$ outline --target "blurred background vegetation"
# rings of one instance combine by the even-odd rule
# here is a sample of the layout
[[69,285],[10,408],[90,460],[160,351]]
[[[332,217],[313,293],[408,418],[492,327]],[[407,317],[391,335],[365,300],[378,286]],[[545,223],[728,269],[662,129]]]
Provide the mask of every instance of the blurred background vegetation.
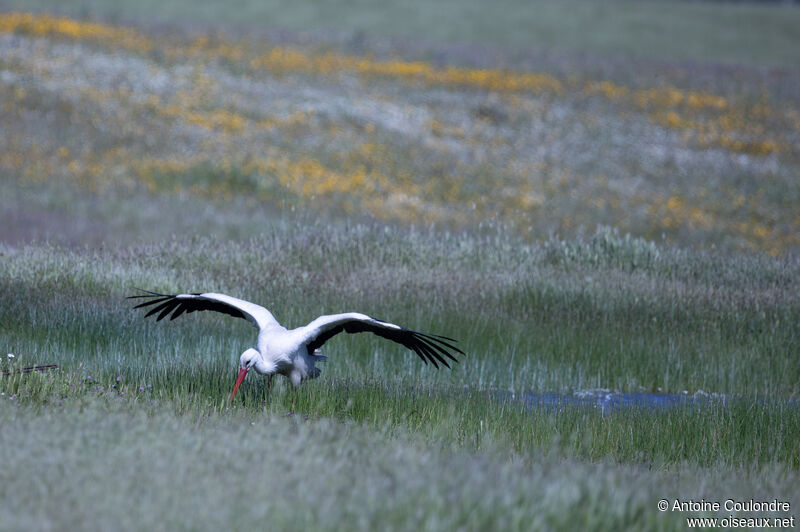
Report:
[[[304,7],[287,3],[197,3],[25,2],[26,8],[63,12],[69,16],[3,14],[3,127],[8,140],[0,157],[0,169],[11,179],[3,218],[8,240],[29,239],[48,227],[46,215],[29,223],[27,213],[43,201],[26,187],[74,187],[98,197],[116,191],[201,197],[219,206],[238,197],[251,209],[281,212],[308,210],[338,217],[473,230],[491,224],[510,228],[528,241],[593,232],[599,224],[638,236],[685,246],[783,255],[796,252],[800,243],[800,185],[796,178],[800,169],[800,78],[797,68],[799,9],[784,5],[569,0],[492,6],[470,2],[392,3],[325,2]],[[78,200],[65,200],[44,211],[57,220],[77,215],[63,211]],[[22,7],[6,0],[5,9]]]
[[489,4],[476,0],[403,1],[329,0],[300,3],[284,0],[218,2],[211,0],[181,0],[126,2],[111,0],[3,0],[0,5],[5,10],[43,11],[88,17],[92,16],[114,22],[137,20],[155,23],[191,23],[219,28],[221,24],[252,30],[287,29],[305,31],[322,31],[339,36],[351,34],[354,38],[385,36],[426,41],[430,44],[453,43],[580,52],[625,53],[665,59],[719,60],[744,63],[793,66],[800,63],[796,29],[800,23],[800,12],[789,2],[716,2],[617,0],[502,0]]

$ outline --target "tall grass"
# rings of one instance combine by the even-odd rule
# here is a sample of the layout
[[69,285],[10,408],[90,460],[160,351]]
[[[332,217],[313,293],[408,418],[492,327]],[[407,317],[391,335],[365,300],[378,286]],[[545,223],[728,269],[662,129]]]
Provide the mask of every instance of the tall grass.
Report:
[[455,372],[425,373],[413,365],[413,355],[361,337],[337,338],[335,345],[349,353],[325,372],[336,378],[365,367],[384,378],[406,374],[452,383],[469,382],[481,389],[534,390],[572,390],[604,386],[629,391],[706,391],[737,395],[796,396],[798,363],[790,354],[798,336],[797,261],[758,257],[722,256],[663,248],[604,229],[585,240],[527,245],[503,233],[485,237],[363,225],[345,226],[281,223],[263,235],[244,242],[221,242],[207,238],[179,239],[157,246],[143,245],[108,253],[36,247],[4,251],[2,312],[8,344],[22,346],[45,330],[62,363],[98,364],[106,374],[133,360],[149,364],[147,349],[175,359],[183,352],[196,353],[192,365],[214,360],[222,352],[232,359],[254,341],[254,332],[243,322],[230,322],[207,316],[188,316],[173,323],[145,323],[123,298],[139,286],[162,291],[221,291],[263,302],[287,326],[300,326],[319,314],[356,309],[418,329],[455,336],[470,354]]
[[[778,463],[799,467],[798,410],[784,401],[797,395],[798,360],[792,354],[797,338],[797,262],[759,257],[725,257],[661,247],[604,229],[585,239],[528,245],[501,230],[490,236],[434,232],[369,225],[295,223],[286,218],[255,239],[225,242],[201,237],[98,251],[42,246],[3,249],[0,341],[24,363],[58,363],[62,373],[31,376],[18,374],[0,381],[5,393],[28,403],[70,403],[80,397],[109,394],[172,405],[178,412],[224,411],[239,354],[254,343],[255,331],[243,320],[195,314],[172,322],[146,322],[125,298],[136,286],[165,291],[222,291],[264,303],[288,326],[298,326],[323,313],[357,309],[413,328],[456,337],[467,355],[452,371],[427,368],[411,353],[367,335],[337,337],[324,347],[329,359],[320,378],[295,391],[280,383],[269,393],[260,379],[246,381],[239,403],[247,410],[355,420],[374,426],[404,427],[432,439],[480,449],[486,441],[498,441],[519,454],[560,445],[571,455],[592,459],[611,457],[626,462],[754,464]],[[662,413],[625,411],[606,416],[585,407],[527,411],[522,405],[502,400],[499,391],[575,391],[605,387],[622,391],[713,392],[730,396],[730,404]]]

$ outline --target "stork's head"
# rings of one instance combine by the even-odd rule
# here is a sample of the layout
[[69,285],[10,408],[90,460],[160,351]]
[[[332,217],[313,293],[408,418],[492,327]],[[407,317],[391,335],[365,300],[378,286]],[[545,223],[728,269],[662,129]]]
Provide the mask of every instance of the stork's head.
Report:
[[229,400],[229,402],[232,402],[241,384],[246,376],[248,371],[252,368],[258,373],[265,375],[274,374],[276,369],[274,364],[268,364],[257,350],[250,348],[243,353],[240,357],[239,371],[235,385]]

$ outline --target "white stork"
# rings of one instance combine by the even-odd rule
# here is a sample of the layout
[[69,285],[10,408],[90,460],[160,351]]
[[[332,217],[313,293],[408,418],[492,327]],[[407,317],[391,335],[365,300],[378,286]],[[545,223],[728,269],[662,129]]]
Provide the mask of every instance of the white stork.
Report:
[[440,363],[449,368],[448,359],[457,362],[453,352],[464,355],[462,351],[452,344],[456,341],[447,337],[416,332],[360,313],[346,313],[320,316],[305,326],[290,330],[280,325],[267,309],[259,305],[219,293],[200,293],[172,295],[140,290],[146,294],[131,296],[127,299],[147,298],[133,308],[154,306],[145,314],[145,318],[157,314],[157,322],[168,316],[172,321],[184,313],[210,310],[249,320],[259,331],[256,348],[247,349],[240,357],[239,371],[230,399],[231,403],[248,371],[252,369],[270,378],[276,373],[286,376],[296,388],[302,381],[319,376],[320,370],[314,366],[316,361],[327,358],[318,354],[321,346],[330,338],[343,331],[349,333],[370,332],[398,343],[415,352],[425,363],[430,362],[438,369]]

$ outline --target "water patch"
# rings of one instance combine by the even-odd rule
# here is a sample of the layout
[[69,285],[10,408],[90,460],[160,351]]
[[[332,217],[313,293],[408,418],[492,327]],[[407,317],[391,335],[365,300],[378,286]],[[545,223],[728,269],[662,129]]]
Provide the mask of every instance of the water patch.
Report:
[[565,406],[585,406],[595,408],[603,414],[624,408],[648,408],[662,410],[685,407],[716,405],[725,405],[729,402],[725,394],[709,393],[699,390],[693,394],[686,392],[682,394],[651,393],[641,392],[624,393],[601,388],[578,391],[573,393],[543,393],[531,392],[515,393],[511,392],[501,393],[499,397],[507,400],[521,402],[527,409],[540,408],[559,408]]

